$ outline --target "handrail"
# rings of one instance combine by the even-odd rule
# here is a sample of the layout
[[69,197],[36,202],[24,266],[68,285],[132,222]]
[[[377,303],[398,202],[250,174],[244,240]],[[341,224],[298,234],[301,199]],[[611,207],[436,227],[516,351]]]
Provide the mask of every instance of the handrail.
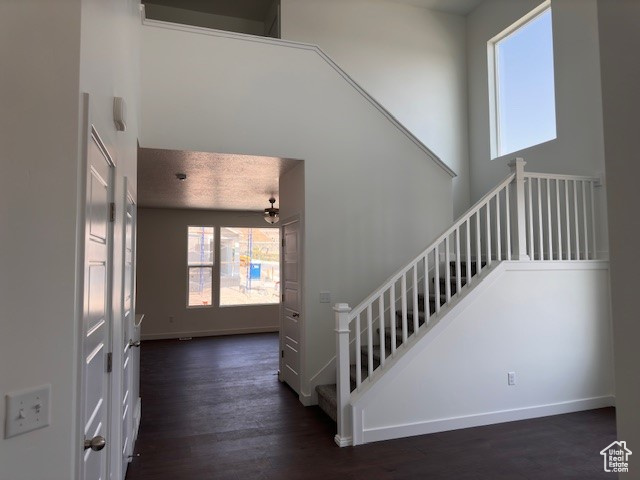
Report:
[[423,251],[399,270],[393,274],[376,290],[355,307],[351,311],[350,318],[354,318],[358,314],[362,313],[367,306],[389,288],[389,285],[400,278],[410,270],[416,262],[420,261],[425,256],[432,252],[434,248],[455,231],[458,227],[475,214],[483,207],[500,191],[507,185],[513,181],[516,173],[511,173],[500,183],[494,188],[486,194],[455,221],[452,226],[448,228],[442,233]]

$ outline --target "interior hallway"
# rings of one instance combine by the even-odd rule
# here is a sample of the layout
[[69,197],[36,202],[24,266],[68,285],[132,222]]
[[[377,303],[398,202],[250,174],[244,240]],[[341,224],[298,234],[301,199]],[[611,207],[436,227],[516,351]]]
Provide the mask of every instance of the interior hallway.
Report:
[[237,336],[197,338],[190,341],[169,340],[144,342],[141,348],[141,375],[142,421],[134,460],[129,466],[127,480],[286,479],[339,479],[344,480],[369,479],[577,479],[612,478],[603,471],[600,450],[616,439],[615,410],[611,408],[375,443],[353,448],[339,448],[334,444],[335,424],[316,407],[303,408],[294,392],[277,380],[278,356],[278,334],[256,334]]

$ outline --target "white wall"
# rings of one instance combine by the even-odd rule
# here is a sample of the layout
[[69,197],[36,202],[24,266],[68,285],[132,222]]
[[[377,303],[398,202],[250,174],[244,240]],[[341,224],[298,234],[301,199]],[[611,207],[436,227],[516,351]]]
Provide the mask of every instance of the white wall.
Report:
[[[81,313],[77,305],[78,268],[82,261],[80,245],[83,235],[78,217],[78,206],[84,202],[79,185],[85,184],[80,161],[82,157],[81,93],[86,92],[91,96],[92,120],[117,163],[116,186],[117,216],[114,257],[117,266],[122,258],[123,175],[135,178],[136,139],[137,135],[138,40],[139,18],[137,3],[133,0],[106,3],[96,0],[60,1],[54,2],[3,2],[0,8],[0,56],[3,67],[0,101],[2,105],[0,137],[4,157],[2,183],[1,272],[0,399],[0,417],[4,416],[4,393],[46,383],[52,384],[51,426],[14,438],[0,441],[0,480],[67,480],[75,477],[80,457],[78,385],[80,358]],[[126,134],[116,133],[112,119],[112,99],[114,95],[126,97],[129,109],[129,130]],[[121,271],[116,267],[114,292],[116,326],[120,315]]]
[[469,169],[467,131],[467,98],[465,20],[462,16],[437,12],[409,5],[376,0],[283,0],[281,5],[282,13],[282,38],[315,44],[321,48],[415,135],[437,154],[459,175],[454,181],[454,214],[462,213],[469,205]]
[[150,3],[145,3],[145,15],[147,18],[183,24],[250,34],[257,35],[263,35],[265,28],[265,22],[201,12],[162,5],[157,5]]
[[[199,225],[222,227],[231,227],[235,226],[263,228],[267,226],[261,214],[248,216],[248,212],[139,208],[138,214],[137,312],[145,314],[142,330],[142,339],[172,338],[274,331],[279,329],[279,305],[234,306],[220,307],[216,304],[206,308],[186,308],[187,292],[186,270],[187,252],[187,226]],[[214,269],[214,298],[218,298],[219,261]],[[217,239],[215,257],[219,260],[219,244]],[[216,239],[220,230],[216,228]]]
[[332,302],[358,303],[396,269],[420,252],[452,220],[451,177],[368,101],[315,51],[280,41],[250,37],[212,36],[203,31],[196,33],[146,25],[143,30],[142,75],[142,147],[277,156],[304,160],[304,222],[305,308],[302,319],[306,328],[305,380],[302,387],[303,395],[309,395],[311,387],[306,381],[322,368],[335,353],[334,320],[329,304],[319,304],[319,291],[330,290]]
[[[428,334],[414,348],[412,360],[399,364],[355,406],[358,418],[362,418],[365,442],[407,435],[414,435],[599,407],[612,404],[614,391],[607,263],[546,263],[543,269],[536,265],[505,262],[476,288],[482,291],[474,297],[474,291],[452,318],[444,317],[445,325],[437,336]],[[507,372],[516,372],[516,386],[508,386]]]
[[47,383],[52,385],[52,426],[10,439],[4,439],[4,432],[0,433],[0,480],[30,480],[48,478],[59,480],[73,478],[73,462],[72,436],[75,423],[75,344],[76,332],[74,295],[76,210],[78,146],[80,15],[80,2],[76,0],[54,2],[1,2],[0,7],[0,61],[3,71],[0,81],[0,138],[3,173],[0,177],[0,422],[4,429],[5,393]]
[[[488,85],[487,42],[541,3],[539,0],[486,0],[467,17],[467,47],[469,82],[469,142],[472,202],[477,200],[505,175],[506,164],[517,156],[526,158],[528,171],[591,175],[604,172],[604,152],[602,126],[602,107],[596,0],[552,0],[557,139],[517,152],[491,160]],[[606,222],[602,222],[604,229],[600,233],[599,250],[606,251]],[[606,210],[602,210],[601,218],[606,219]],[[600,192],[600,197],[604,206],[604,192]]]
[[[631,450],[640,448],[640,418],[637,413],[640,402],[640,364],[638,345],[640,326],[638,322],[637,273],[640,268],[640,256],[636,240],[640,234],[640,217],[637,212],[640,196],[637,179],[640,175],[640,167],[637,161],[638,113],[640,109],[640,64],[629,56],[629,52],[637,52],[640,48],[640,31],[637,26],[640,15],[640,3],[630,0],[598,1],[598,11],[602,73],[605,156],[609,186],[608,193],[612,303],[616,376],[616,410],[618,439],[627,441]],[[637,458],[631,461],[631,473],[620,477],[640,479],[640,469]]]

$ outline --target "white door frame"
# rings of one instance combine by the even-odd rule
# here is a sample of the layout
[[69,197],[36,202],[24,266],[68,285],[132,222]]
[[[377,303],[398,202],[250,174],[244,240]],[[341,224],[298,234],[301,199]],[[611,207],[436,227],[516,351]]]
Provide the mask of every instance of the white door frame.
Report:
[[[84,395],[85,386],[83,349],[85,336],[84,327],[85,254],[86,250],[85,240],[86,236],[87,196],[87,182],[90,142],[95,141],[111,165],[112,171],[112,182],[109,202],[115,202],[116,165],[91,120],[91,100],[88,93],[83,93],[81,97],[81,113],[80,117],[81,133],[79,144],[80,153],[78,164],[78,188],[76,246],[76,345],[75,358],[76,378],[75,409],[78,413],[73,430],[75,435],[73,454],[75,478],[79,480],[84,480],[83,468],[84,446],[84,420],[85,416]],[[108,353],[112,351],[113,321],[113,299],[114,251],[115,229],[112,221],[109,225],[110,245],[108,249],[107,296],[108,301],[106,307],[110,320],[110,324],[106,331],[106,343]],[[106,416],[105,428],[107,443],[105,449],[107,478],[110,474],[111,464],[111,451],[110,438],[112,431],[112,409],[110,404],[105,406]],[[113,377],[109,374],[105,400],[111,403]]]
[[[306,350],[306,328],[304,284],[304,279],[303,275],[304,271],[304,237],[303,222],[300,214],[296,214],[281,221],[280,228],[280,237],[284,240],[284,230],[285,226],[298,222],[298,273],[300,297],[300,318],[299,322],[300,328],[300,374],[299,397],[302,403],[305,404],[303,392],[303,379],[305,378],[306,366],[305,356]],[[278,379],[283,382],[282,374],[283,368],[283,359],[282,352],[284,348],[284,304],[282,300],[284,293],[285,284],[284,280],[284,249],[281,239],[280,252],[280,264],[281,278],[280,285],[281,289],[280,296],[280,317],[279,340],[279,362]]]

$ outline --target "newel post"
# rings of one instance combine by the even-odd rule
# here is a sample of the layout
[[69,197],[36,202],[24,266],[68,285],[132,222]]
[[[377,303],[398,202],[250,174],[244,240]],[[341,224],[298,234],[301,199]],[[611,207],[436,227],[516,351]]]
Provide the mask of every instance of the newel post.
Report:
[[337,404],[337,433],[335,437],[336,443],[340,446],[347,446],[352,444],[351,419],[351,407],[349,402],[351,389],[350,384],[349,333],[349,313],[352,311],[348,304],[340,303],[334,306],[336,326],[336,362],[337,380],[336,384]]
[[525,159],[517,157],[513,162],[509,163],[513,173],[515,173],[516,199],[516,206],[515,211],[516,219],[514,233],[514,251],[512,257],[515,260],[528,260],[530,259],[527,253],[526,242],[526,218],[525,195],[525,185],[524,168],[526,164]]

